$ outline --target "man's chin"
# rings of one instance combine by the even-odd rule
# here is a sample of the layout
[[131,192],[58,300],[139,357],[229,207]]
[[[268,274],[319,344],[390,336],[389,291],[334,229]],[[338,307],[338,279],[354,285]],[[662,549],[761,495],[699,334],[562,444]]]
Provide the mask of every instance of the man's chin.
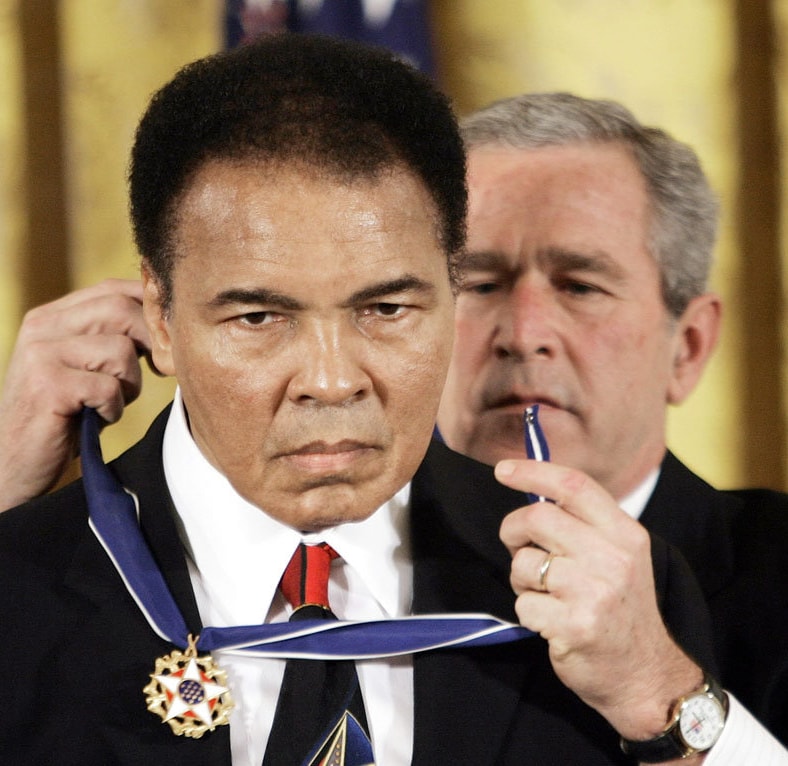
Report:
[[361,508],[334,507],[333,504],[315,509],[311,508],[299,509],[294,513],[289,513],[286,518],[280,516],[279,520],[300,531],[309,532],[315,532],[349,523],[356,523],[366,520],[377,510],[378,506],[360,509]]
[[298,488],[264,493],[264,499],[251,501],[270,516],[291,527],[303,531],[317,531],[347,523],[354,523],[362,521],[369,517],[397,491],[372,482],[349,482],[341,476],[324,477],[319,481],[314,478],[301,484]]

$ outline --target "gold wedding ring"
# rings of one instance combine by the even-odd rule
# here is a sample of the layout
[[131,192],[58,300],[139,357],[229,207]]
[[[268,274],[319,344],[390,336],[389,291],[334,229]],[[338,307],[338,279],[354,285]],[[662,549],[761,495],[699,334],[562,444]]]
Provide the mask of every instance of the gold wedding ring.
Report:
[[543,592],[548,592],[547,583],[547,577],[552,563],[557,554],[551,553],[548,552],[538,571],[538,578],[539,590]]

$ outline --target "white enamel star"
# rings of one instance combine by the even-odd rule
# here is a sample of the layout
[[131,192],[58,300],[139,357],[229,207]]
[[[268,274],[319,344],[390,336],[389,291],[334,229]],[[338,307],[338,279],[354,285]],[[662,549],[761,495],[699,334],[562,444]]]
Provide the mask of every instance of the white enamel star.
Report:
[[[228,691],[228,688],[212,682],[206,675],[202,673],[195,659],[191,658],[184,670],[176,673],[154,675],[153,678],[165,689],[172,694],[172,699],[169,705],[165,721],[191,713],[197,717],[206,725],[210,726],[212,722],[212,707],[210,703]],[[188,701],[182,694],[188,694],[194,700]]]

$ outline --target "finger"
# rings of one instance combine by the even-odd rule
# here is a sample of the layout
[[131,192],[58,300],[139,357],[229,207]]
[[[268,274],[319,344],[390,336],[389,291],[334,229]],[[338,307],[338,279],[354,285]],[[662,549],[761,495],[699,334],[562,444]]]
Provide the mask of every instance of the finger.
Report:
[[544,594],[549,593],[560,596],[563,590],[564,577],[568,560],[559,554],[529,546],[518,550],[513,557],[510,575],[510,582],[513,590],[517,596],[528,590]]
[[39,307],[44,310],[58,311],[69,308],[84,302],[114,294],[123,295],[141,304],[143,297],[143,287],[140,279],[126,279],[108,278],[96,284],[70,292],[63,296]]
[[543,547],[533,539],[533,532],[530,521],[529,516],[533,511],[532,506],[527,506],[515,510],[506,515],[502,521],[499,531],[499,537],[513,558],[519,549],[530,546],[537,547]]
[[42,444],[44,450],[55,450],[54,443],[61,440],[72,428],[71,420],[86,406],[95,407],[107,422],[113,422],[121,416],[124,404],[124,382],[116,377],[100,372],[92,372],[67,366],[60,361],[47,360],[46,364],[38,365],[32,373],[24,379],[22,388],[14,386],[0,403],[0,419],[3,424],[3,433],[9,434],[20,433],[26,442],[34,441]]
[[567,556],[548,554],[537,549],[523,549],[514,558],[510,579],[516,596],[516,611],[521,622],[549,639],[559,637],[565,645],[577,648],[608,640],[610,626],[629,624],[631,613],[643,614],[645,606],[642,598],[632,600],[632,591],[637,588],[637,581],[625,578],[626,573],[613,568],[600,571],[589,570],[581,563]]
[[98,372],[90,372],[69,368],[61,368],[59,378],[59,389],[55,393],[48,389],[40,392],[41,406],[51,412],[53,416],[61,418],[72,418],[80,413],[84,407],[92,407],[108,423],[116,422],[121,416],[125,405],[135,397],[127,398],[129,389],[123,382],[114,376]]
[[589,525],[552,502],[541,502],[522,507],[511,512],[502,521],[499,533],[500,538],[511,554],[525,546],[535,546],[541,549],[565,554],[575,550],[580,550],[589,543]]
[[570,619],[570,610],[563,601],[548,594],[540,593],[531,589],[527,589],[518,596],[515,602],[515,611],[519,623],[524,627],[537,633],[550,642],[554,642]]
[[603,527],[618,524],[623,513],[611,496],[599,485],[583,472],[553,463],[528,460],[508,460],[499,461],[495,468],[495,476],[501,483],[514,489],[550,498],[559,506],[578,518],[596,527]]
[[[520,624],[542,636],[548,642],[551,662],[558,673],[560,662],[570,664],[560,669],[559,675],[572,682],[566,675],[573,670],[572,665],[590,665],[596,652],[606,653],[605,643],[601,637],[609,634],[604,618],[591,606],[556,597],[552,594],[544,594],[529,589],[517,597],[514,610]],[[614,643],[618,640],[613,638]]]
[[151,345],[148,330],[143,318],[141,302],[121,292],[111,292],[77,301],[70,295],[68,303],[57,305],[57,302],[33,309],[26,314],[20,330],[20,344],[78,335],[118,334],[130,337],[140,350],[149,350]]
[[83,405],[97,407],[114,416],[106,418],[113,421],[119,417],[124,405],[134,400],[139,394],[142,383],[141,370],[133,340],[123,335],[98,335],[70,337],[54,341],[38,342],[27,347],[25,357],[21,360],[22,376],[35,401],[40,401],[62,416],[69,416],[79,411]]
[[[86,346],[91,346],[91,361],[84,365],[85,371],[101,378],[101,382],[93,382],[104,393],[102,401],[97,404],[85,400],[84,404],[98,409],[102,416],[109,405],[114,417],[105,417],[110,423],[120,417],[123,407],[136,399],[139,395],[142,385],[142,370],[132,341],[124,336],[91,336],[83,339],[81,338],[68,345],[80,346],[78,352],[80,356],[84,355]],[[98,392],[94,392],[92,397],[98,396]]]
[[128,401],[127,397],[127,390],[122,381],[110,375],[99,373],[87,373],[77,370],[72,370],[65,376],[66,384],[70,386],[72,404],[70,408],[72,415],[77,414],[85,407],[94,408],[101,418],[108,423],[113,423],[119,420]]
[[[503,519],[500,536],[515,561],[522,560],[531,562],[517,572],[521,579],[512,582],[522,589],[538,587],[536,574],[546,555],[534,545],[562,557],[559,569],[564,573],[560,580],[562,594],[586,598],[590,589],[601,588],[609,592],[617,587],[617,583],[630,582],[635,571],[644,568],[650,570],[650,539],[644,527],[622,514],[622,524],[615,534],[603,532],[573,516],[554,504],[542,503],[518,509]],[[552,575],[554,560],[551,566],[551,589],[555,589],[556,582]],[[567,563],[572,565],[572,578],[566,576]]]

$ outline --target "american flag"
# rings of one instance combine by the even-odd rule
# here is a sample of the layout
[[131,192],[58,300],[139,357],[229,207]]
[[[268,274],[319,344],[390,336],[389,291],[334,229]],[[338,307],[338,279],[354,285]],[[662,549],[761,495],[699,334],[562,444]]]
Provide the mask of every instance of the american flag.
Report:
[[229,48],[264,34],[287,31],[325,34],[388,47],[425,73],[432,75],[434,70],[428,13],[428,0],[226,0],[225,25],[225,42]]

